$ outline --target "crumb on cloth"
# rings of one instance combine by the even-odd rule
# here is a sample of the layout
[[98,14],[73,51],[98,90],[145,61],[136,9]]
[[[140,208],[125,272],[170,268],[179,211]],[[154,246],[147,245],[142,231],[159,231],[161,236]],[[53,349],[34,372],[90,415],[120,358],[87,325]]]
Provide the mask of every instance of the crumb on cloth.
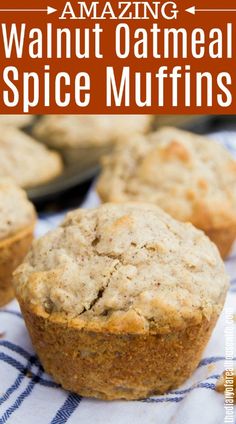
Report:
[[236,368],[233,372],[228,370],[223,372],[216,384],[216,391],[220,393],[224,393],[226,399],[233,399],[233,401],[236,405]]

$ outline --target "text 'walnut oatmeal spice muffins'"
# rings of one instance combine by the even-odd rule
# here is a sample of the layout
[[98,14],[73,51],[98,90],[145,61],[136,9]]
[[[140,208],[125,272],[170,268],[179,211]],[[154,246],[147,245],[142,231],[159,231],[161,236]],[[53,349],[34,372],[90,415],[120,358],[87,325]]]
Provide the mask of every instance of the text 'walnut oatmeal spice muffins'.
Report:
[[13,183],[8,180],[0,179],[0,306],[2,306],[9,302],[14,297],[14,293],[12,285],[12,274],[15,269],[21,262],[29,249],[33,236],[34,225],[36,220],[36,216],[33,205],[28,201],[24,192]]
[[181,384],[195,369],[223,306],[228,284],[223,263],[216,247],[205,235],[190,224],[177,222],[156,206],[141,204],[105,204],[96,209],[77,210],[69,214],[61,226],[34,243],[24,262],[15,273],[15,290],[34,346],[46,371],[52,375],[64,388],[83,395],[107,399],[138,399],[157,393],[162,393]]
[[17,129],[5,127],[1,129],[0,136],[0,177],[8,177],[14,180],[19,185],[26,188],[31,187],[45,183],[53,179],[61,173],[63,167],[61,158],[59,154],[51,151],[41,144],[25,133]]
[[172,128],[163,128],[157,132],[144,137],[134,137],[116,148],[114,152],[103,160],[103,170],[97,186],[98,193],[103,201],[110,202],[143,201],[155,204],[162,208],[176,219],[186,222],[190,222],[204,231],[219,248],[222,257],[226,257],[230,250],[236,235],[236,163],[224,147],[206,138],[186,132]]
[[130,136],[136,133],[144,133],[150,129],[153,117],[149,115],[58,115],[48,115],[41,118],[35,126],[34,131],[34,136],[45,143],[50,147],[58,149],[63,153],[63,157],[69,162],[80,161],[87,158],[88,155],[97,155],[98,157],[110,150],[112,146],[119,137]]

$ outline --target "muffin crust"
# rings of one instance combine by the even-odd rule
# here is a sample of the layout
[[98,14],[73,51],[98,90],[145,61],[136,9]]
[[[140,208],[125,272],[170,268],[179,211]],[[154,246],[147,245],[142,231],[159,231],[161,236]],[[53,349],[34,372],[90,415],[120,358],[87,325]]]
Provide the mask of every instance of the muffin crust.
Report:
[[12,285],[12,273],[21,262],[28,251],[33,238],[34,225],[36,220],[36,214],[33,206],[28,200],[24,191],[16,186],[11,180],[0,179],[0,306],[2,306],[9,302],[14,297],[14,293]]
[[10,179],[0,178],[0,240],[7,238],[26,228],[30,224],[34,223],[36,216],[34,208],[31,202],[28,201],[27,197],[25,192],[14,184]]
[[172,128],[164,128],[157,132],[145,137],[136,137],[126,142],[126,150],[119,145],[112,154],[104,159],[102,174],[98,182],[97,189],[102,201],[124,202],[129,201],[145,201],[156,204],[175,218],[181,221],[193,223],[197,227],[204,230],[215,241],[224,257],[229,250],[236,235],[236,163],[227,151],[220,145],[205,138]]
[[33,239],[34,224],[33,222],[26,227],[26,228],[19,231],[15,234],[7,238],[0,241],[0,308],[8,303],[15,297],[14,290],[12,284],[12,273],[23,260],[25,256],[28,251]]
[[121,399],[132,400],[145,398],[158,394],[162,394],[181,385],[193,372],[199,363],[203,351],[208,341],[218,316],[211,315],[210,321],[204,318],[200,324],[190,326],[183,330],[165,334],[147,334],[99,331],[89,331],[85,329],[80,329],[75,322],[62,320],[57,316],[51,317],[41,311],[32,310],[28,305],[21,302],[21,309],[34,346],[41,360],[45,370],[50,373],[63,388],[87,397],[94,397],[109,400]]

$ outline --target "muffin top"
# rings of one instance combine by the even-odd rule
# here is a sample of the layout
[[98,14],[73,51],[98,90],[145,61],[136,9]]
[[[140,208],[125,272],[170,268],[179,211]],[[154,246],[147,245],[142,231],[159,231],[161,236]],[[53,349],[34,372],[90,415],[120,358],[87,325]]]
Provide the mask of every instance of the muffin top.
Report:
[[61,226],[35,242],[25,261],[15,273],[15,285],[18,298],[29,305],[35,312],[43,315],[51,320],[69,321],[77,327],[100,331],[138,333],[153,332],[165,333],[174,329],[178,330],[199,323],[204,317],[208,319],[221,309],[228,283],[223,264],[216,247],[200,230],[195,229],[192,225],[178,222],[153,204],[106,204],[94,209],[86,210],[80,209],[68,214]]
[[35,210],[31,202],[28,200],[25,192],[8,179],[4,179],[0,178],[0,241],[13,235],[25,228],[33,224],[36,218]]
[[136,133],[145,133],[150,126],[151,120],[151,115],[66,115],[46,115],[35,125],[34,132],[35,137],[47,143],[50,146],[60,148],[98,146],[102,146],[114,142],[117,138]]
[[173,128],[164,128],[145,137],[134,137],[123,145],[118,146],[112,154],[103,160],[103,171],[98,183],[97,189],[103,201],[123,202],[128,201],[142,201],[154,203],[162,208],[178,220],[191,222],[204,230],[218,228],[222,228],[236,224],[236,163],[225,148],[219,144],[206,138]]
[[0,134],[0,177],[8,177],[14,180],[19,185],[23,187],[31,187],[46,182],[60,174],[62,167],[62,162],[58,153],[49,151],[46,147],[37,142],[32,138],[18,129],[8,128],[2,128]]
[[4,125],[13,127],[17,128],[21,128],[26,126],[32,123],[34,117],[32,116],[34,115],[0,115],[0,126]]

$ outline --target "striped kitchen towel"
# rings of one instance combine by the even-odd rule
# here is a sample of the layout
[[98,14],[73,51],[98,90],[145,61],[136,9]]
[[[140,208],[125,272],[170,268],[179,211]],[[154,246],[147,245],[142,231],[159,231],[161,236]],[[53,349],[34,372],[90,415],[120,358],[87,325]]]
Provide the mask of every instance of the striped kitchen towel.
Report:
[[[236,249],[225,263],[231,278],[231,283],[225,307],[196,371],[188,381],[181,387],[162,396],[156,396],[140,401],[126,402],[122,401],[108,402],[83,398],[77,395],[62,390],[43,369],[33,349],[22,318],[17,302],[13,301],[7,307],[0,309],[0,424],[62,424],[66,423],[73,424],[134,424],[224,424],[224,397],[215,391],[216,382],[224,369],[225,350],[224,333],[226,322],[226,311],[233,310],[236,317]],[[42,216],[38,223],[37,235],[41,235],[57,225],[65,214],[50,216]],[[219,142],[223,142],[236,158],[236,133],[219,133],[214,136]],[[83,206],[90,207],[98,205],[98,199],[92,190]],[[235,319],[233,325],[236,333],[236,324]]]

